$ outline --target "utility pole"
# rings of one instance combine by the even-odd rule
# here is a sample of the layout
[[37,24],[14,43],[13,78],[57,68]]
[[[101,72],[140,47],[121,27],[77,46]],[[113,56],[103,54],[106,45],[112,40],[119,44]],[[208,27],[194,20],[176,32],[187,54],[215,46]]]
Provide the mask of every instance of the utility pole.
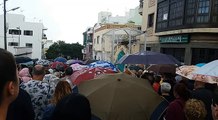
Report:
[[7,34],[6,21],[6,1],[8,0],[4,0],[4,42],[5,50],[7,50]]

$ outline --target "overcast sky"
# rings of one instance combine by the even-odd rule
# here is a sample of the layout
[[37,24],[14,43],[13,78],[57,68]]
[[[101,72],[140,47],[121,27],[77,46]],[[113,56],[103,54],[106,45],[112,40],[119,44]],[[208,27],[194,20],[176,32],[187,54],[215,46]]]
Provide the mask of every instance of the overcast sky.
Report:
[[112,16],[120,15],[124,16],[125,12],[138,6],[139,4],[139,0],[7,0],[7,10],[16,7],[21,7],[20,9],[15,11],[11,11],[10,13],[17,13],[25,15],[27,21],[43,22],[44,26],[49,29],[46,32],[48,39],[56,41],[59,40],[63,40],[68,43],[74,43],[78,42],[82,44],[83,37],[82,34],[88,27],[94,26],[95,23],[97,23],[98,13],[101,11],[107,11],[112,12]]

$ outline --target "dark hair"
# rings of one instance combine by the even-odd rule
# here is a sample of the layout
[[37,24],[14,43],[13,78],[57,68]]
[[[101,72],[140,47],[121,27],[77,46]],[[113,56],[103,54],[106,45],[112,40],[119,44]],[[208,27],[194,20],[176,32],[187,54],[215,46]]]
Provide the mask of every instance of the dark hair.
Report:
[[161,81],[161,77],[156,75],[154,78],[155,78],[155,82],[159,83]]
[[185,100],[185,101],[189,99],[190,95],[190,93],[186,86],[182,83],[179,83],[175,85],[174,88],[174,92],[176,92],[179,96],[180,97]]
[[17,69],[15,60],[13,55],[9,52],[5,50],[0,48],[0,78],[1,76],[0,81],[0,104],[2,103],[3,97],[3,91],[4,87],[8,81],[12,81],[14,82],[18,81],[17,78],[18,80],[17,73]]
[[45,73],[45,68],[41,65],[37,65],[33,67],[32,71],[32,75],[44,75]]
[[50,120],[91,120],[91,111],[90,104],[87,98],[84,96],[80,94],[73,93],[65,97],[57,104],[55,109],[51,118],[53,118]]
[[72,75],[73,74],[73,70],[72,67],[67,67],[65,71],[65,75]]

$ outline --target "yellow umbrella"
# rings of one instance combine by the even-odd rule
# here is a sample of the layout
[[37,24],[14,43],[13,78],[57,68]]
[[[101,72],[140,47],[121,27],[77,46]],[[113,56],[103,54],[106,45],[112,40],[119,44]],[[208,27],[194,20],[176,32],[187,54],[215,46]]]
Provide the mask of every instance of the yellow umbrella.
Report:
[[95,79],[83,82],[78,86],[80,93],[84,95],[89,99],[91,106],[92,112],[103,120],[149,120],[152,113],[155,109],[163,100],[157,93],[153,91],[153,89],[148,81],[140,78],[133,77],[124,73],[116,73],[118,74],[109,75],[105,75]]

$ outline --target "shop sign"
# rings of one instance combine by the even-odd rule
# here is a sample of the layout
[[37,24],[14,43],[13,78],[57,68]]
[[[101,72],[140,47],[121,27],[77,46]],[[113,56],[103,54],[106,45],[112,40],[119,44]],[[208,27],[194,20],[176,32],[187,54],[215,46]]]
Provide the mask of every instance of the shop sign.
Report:
[[189,35],[175,35],[171,36],[165,36],[159,37],[160,44],[161,43],[188,43],[189,41]]

